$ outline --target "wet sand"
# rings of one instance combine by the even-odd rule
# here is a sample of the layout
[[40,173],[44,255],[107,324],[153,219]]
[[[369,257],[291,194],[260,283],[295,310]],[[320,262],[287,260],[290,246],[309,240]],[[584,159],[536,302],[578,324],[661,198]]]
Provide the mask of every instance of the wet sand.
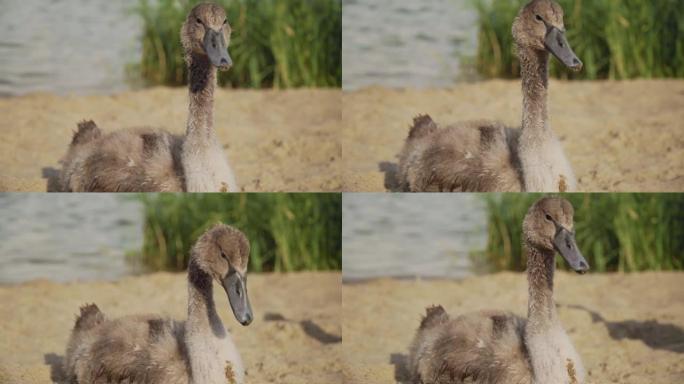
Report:
[[[228,90],[220,89],[216,91],[214,119],[218,137],[225,149],[239,185],[243,191],[336,191],[341,189],[341,148],[339,139],[341,91],[311,89],[278,91],[272,90]],[[126,92],[108,96],[59,96],[48,94],[38,94],[0,99],[0,131],[3,135],[0,145],[0,191],[46,191],[48,177],[60,168],[58,161],[64,156],[77,122],[91,118],[105,132],[134,127],[148,126],[162,128],[175,133],[184,133],[188,110],[186,88],[152,88],[146,90]]]
[[[219,315],[232,334],[247,369],[247,383],[341,383],[341,336],[340,273],[297,273],[293,274],[250,274],[248,288],[256,320],[247,327],[240,326],[231,313],[225,293],[215,284],[214,295]],[[80,305],[94,301],[107,316],[114,317],[131,314],[158,313],[177,319],[185,319],[187,308],[187,287],[185,274],[156,273],[151,275],[127,278],[114,282],[80,283],[60,284],[44,281],[0,287],[0,320],[0,383],[7,384],[51,383],[53,378],[58,383],[61,376],[60,365],[68,338]]]
[[[550,124],[561,140],[579,182],[579,191],[618,191],[623,192],[646,191],[659,192],[684,190],[684,80],[639,80],[635,81],[572,82],[550,81],[549,107]],[[439,124],[449,124],[464,120],[492,119],[501,121],[510,126],[519,126],[521,118],[521,86],[519,81],[494,80],[456,86],[441,90],[395,90],[377,87],[343,93],[344,125],[342,139],[344,162],[343,187],[345,191],[384,191],[396,189],[397,155],[401,149],[413,117],[426,112]]]
[[[560,320],[581,356],[588,373],[588,384],[684,383],[684,273],[649,272],[637,274],[590,274],[581,276],[569,273],[558,273],[555,280],[555,294]],[[524,274],[501,273],[459,281],[377,280],[364,283],[343,285],[343,353],[345,357],[344,378],[348,383],[407,383],[406,361],[408,348],[427,305],[440,304],[452,315],[483,309],[504,309],[525,316],[527,307],[527,284]]]

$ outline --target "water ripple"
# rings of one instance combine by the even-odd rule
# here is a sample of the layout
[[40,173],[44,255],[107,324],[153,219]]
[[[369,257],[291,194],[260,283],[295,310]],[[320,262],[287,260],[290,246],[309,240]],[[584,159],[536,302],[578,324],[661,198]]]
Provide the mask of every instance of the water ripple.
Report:
[[447,87],[453,84],[461,77],[467,77],[462,70],[459,58],[473,56],[476,48],[477,30],[476,26],[477,14],[469,5],[469,0],[357,0],[343,2],[343,89],[352,90],[371,85],[379,85],[393,87]]
[[484,203],[475,195],[458,194],[360,194],[345,194],[343,201],[343,278],[348,281],[384,276],[404,277],[412,276],[457,278],[472,274],[469,252],[484,249],[487,235]]
[[112,1],[75,1],[63,0],[41,1],[3,0],[0,19],[0,95],[18,95],[36,91],[46,91],[60,93],[107,93],[126,89],[125,72],[126,65],[136,60],[141,52],[140,39],[142,24],[138,17],[129,10],[137,4],[137,0]]
[[1,193],[0,198],[0,208],[2,215],[0,222],[0,283],[13,283],[42,278],[58,281],[112,279],[134,272],[125,260],[125,252],[141,248],[142,242],[142,208],[139,202],[111,194],[88,195],[84,194],[66,195]]

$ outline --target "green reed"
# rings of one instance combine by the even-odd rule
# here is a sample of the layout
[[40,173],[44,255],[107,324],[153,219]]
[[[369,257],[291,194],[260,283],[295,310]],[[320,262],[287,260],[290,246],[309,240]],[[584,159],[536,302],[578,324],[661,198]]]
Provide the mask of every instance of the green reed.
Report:
[[190,248],[201,234],[215,223],[220,222],[231,225],[243,231],[250,240],[251,250],[249,269],[256,272],[269,271],[331,270],[341,268],[341,194],[308,194],[260,193],[256,194],[142,194],[138,196],[144,207],[144,242],[141,252],[129,256],[148,270],[182,270],[187,266]]
[[[616,79],[684,77],[684,7],[681,0],[557,0],[565,10],[565,24],[570,44],[584,64],[584,69],[577,74],[566,69],[553,58],[550,69],[551,75],[559,78],[596,79]],[[478,50],[475,59],[478,72],[486,78],[511,78],[519,76],[519,63],[514,53],[511,32],[512,22],[519,8],[529,0],[473,0],[479,16]]]
[[[341,0],[215,0],[225,9],[233,31],[229,51],[235,65],[228,72],[220,72],[218,82],[225,86],[251,88],[334,87],[341,86]],[[141,0],[135,11],[143,19],[142,52],[141,60],[129,69],[132,78],[139,78],[148,85],[186,85],[187,71],[182,55],[179,32],[188,12],[199,0]]]
[[[684,194],[626,194],[563,194],[573,205],[575,210],[575,227],[578,246],[594,271],[601,272],[613,271],[678,270],[684,267]],[[488,245],[484,253],[472,254],[481,264],[483,257],[486,264],[494,270],[524,270],[526,260],[521,248],[522,220],[529,207],[543,195],[535,194],[483,195],[488,208]],[[565,269],[565,262],[559,258],[557,265]]]

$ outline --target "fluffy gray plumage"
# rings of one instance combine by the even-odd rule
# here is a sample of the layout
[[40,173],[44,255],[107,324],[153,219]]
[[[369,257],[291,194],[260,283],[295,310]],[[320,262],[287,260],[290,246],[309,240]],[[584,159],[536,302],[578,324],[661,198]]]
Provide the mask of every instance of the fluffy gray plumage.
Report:
[[[188,268],[188,316],[186,320],[178,321],[155,315],[137,315],[111,319],[106,317],[94,303],[82,307],[73,329],[66,349],[64,370],[69,384],[106,384],[115,383],[138,384],[192,384],[215,383],[243,384],[244,369],[237,349],[217,313],[213,297],[213,281],[219,281],[231,271],[245,276],[249,255],[249,242],[242,232],[229,226],[218,224],[206,231],[193,247]],[[242,294],[247,295],[246,289]]]
[[459,123],[440,128],[428,115],[418,116],[414,121],[399,157],[399,181],[404,190],[413,192],[440,191],[564,192],[576,190],[576,182],[574,174],[558,140],[549,126],[547,107],[549,53],[544,43],[549,30],[564,31],[562,10],[559,5],[551,0],[534,0],[521,9],[513,24],[513,35],[521,65],[521,72],[523,95],[522,128],[509,128],[500,123],[487,121]]
[[[213,126],[213,109],[217,67],[210,59],[205,49],[205,36],[210,35],[222,43],[230,41],[230,26],[226,21],[225,11],[216,4],[203,3],[194,7],[188,15],[181,30],[181,39],[189,74],[189,114],[185,135],[176,135],[165,131],[146,128],[132,129],[103,134],[93,121],[85,121],[79,124],[66,154],[61,161],[62,165],[57,190],[68,192],[229,192],[238,190],[233,173],[229,166],[222,147],[218,141]],[[226,70],[231,64],[226,60],[220,67]],[[225,47],[219,47],[227,59],[227,42]]]
[[565,228],[573,229],[573,209],[568,201],[557,198],[544,198],[535,203],[529,210],[523,222],[524,244],[528,256],[527,269],[529,289],[528,314],[526,318],[505,311],[483,311],[450,317],[441,306],[428,308],[409,350],[409,368],[414,384],[582,384],[586,375],[581,359],[559,321],[553,299],[553,280],[556,252],[552,243],[557,231],[553,220]]

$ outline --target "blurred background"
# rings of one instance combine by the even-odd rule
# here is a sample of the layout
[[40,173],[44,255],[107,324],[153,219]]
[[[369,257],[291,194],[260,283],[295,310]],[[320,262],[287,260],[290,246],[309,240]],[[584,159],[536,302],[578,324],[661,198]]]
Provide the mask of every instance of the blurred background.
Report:
[[487,241],[485,209],[485,202],[473,194],[386,194],[346,193],[343,200],[343,278],[348,281],[384,276],[403,277],[417,276],[458,278],[470,275],[473,269],[468,254],[471,250],[483,250]]
[[[395,87],[448,87],[458,82],[494,78],[514,78],[519,76],[519,65],[512,47],[511,24],[520,7],[529,0],[371,0],[343,0],[344,43],[343,48],[343,89],[350,90],[372,85]],[[565,11],[565,24],[572,47],[584,63],[584,71],[572,73],[552,61],[551,74],[556,77],[586,79],[684,78],[684,7],[681,0],[557,0]]]
[[[521,246],[521,227],[523,218],[531,204],[544,195],[536,194],[355,194],[345,194],[343,202],[343,279],[348,282],[380,277],[462,278],[469,275],[507,270],[525,271],[526,262]],[[629,272],[651,270],[680,270],[684,267],[684,195],[680,194],[573,194],[563,195],[574,205],[576,238],[580,249],[594,272]],[[557,267],[566,269],[565,262],[558,256]]]
[[180,271],[186,268],[190,248],[201,234],[216,222],[223,222],[242,230],[250,240],[251,248],[249,268],[251,272],[287,272],[307,270],[339,270],[341,266],[341,194],[154,194],[124,195],[106,194],[88,195],[16,194],[0,194],[0,210],[3,214],[0,223],[0,284],[42,279],[58,281],[113,280],[123,276],[163,270]]
[[468,76],[469,69],[463,65],[465,58],[473,56],[477,47],[477,13],[467,0],[424,0],[420,1],[402,0],[343,0],[343,88],[348,91],[371,85],[379,85],[393,87],[445,87],[454,83],[457,79]]
[[[123,0],[119,1],[57,0],[50,1],[30,0],[3,0],[0,16],[0,96],[19,95],[37,91],[46,91],[61,94],[79,94],[108,93],[151,85],[181,85],[186,82],[185,65],[182,58],[178,31],[187,13],[199,0]],[[338,87],[341,83],[341,0],[217,0],[226,10],[233,32],[229,50],[235,67],[219,76],[219,83],[224,86],[243,88]]]

